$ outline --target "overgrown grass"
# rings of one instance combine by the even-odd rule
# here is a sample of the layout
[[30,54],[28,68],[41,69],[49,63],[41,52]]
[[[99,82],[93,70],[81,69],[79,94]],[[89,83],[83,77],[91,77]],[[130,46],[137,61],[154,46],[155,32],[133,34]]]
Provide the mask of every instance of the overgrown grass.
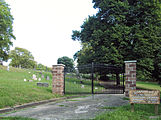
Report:
[[20,105],[26,103],[43,100],[59,97],[61,96],[52,94],[52,85],[51,87],[52,82],[52,78],[51,73],[49,73],[43,72],[44,77],[48,75],[49,77],[50,75],[50,80],[43,79],[39,82],[45,82],[49,83],[49,87],[39,87],[36,85],[38,81],[39,80],[33,80],[33,82],[25,82],[24,79],[28,80],[32,80],[32,75],[35,74],[37,75],[37,78],[41,77],[41,75],[39,72],[31,70],[25,70],[14,68],[10,68],[10,71],[5,70],[7,69],[7,68],[3,66],[0,66],[0,108],[9,107],[11,107],[16,105]]
[[[161,103],[158,108],[159,108],[159,112],[158,110],[159,115],[156,116],[154,110],[155,112],[155,108],[154,105],[142,104],[136,104],[134,105],[135,111],[133,112],[131,112],[131,108],[130,103],[129,105],[118,107],[117,109],[110,112],[106,112],[97,116],[94,120],[161,120]],[[161,87],[158,84],[149,82],[137,82],[137,87],[141,88],[142,89],[157,89],[161,91]],[[128,98],[123,98],[124,100],[128,100]],[[108,107],[107,108],[108,110]]]

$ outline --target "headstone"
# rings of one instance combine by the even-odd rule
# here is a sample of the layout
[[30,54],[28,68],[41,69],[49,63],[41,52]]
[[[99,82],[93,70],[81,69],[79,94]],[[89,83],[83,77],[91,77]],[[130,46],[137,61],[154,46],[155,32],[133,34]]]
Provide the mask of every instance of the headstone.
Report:
[[40,81],[41,81],[41,78],[37,79]]
[[38,81],[37,86],[44,87],[48,87],[50,85],[47,83],[43,83],[39,82]]
[[34,79],[32,80],[37,80],[36,75],[34,73],[32,78]]
[[47,75],[46,80],[50,80],[50,77],[48,76]]
[[82,85],[81,88],[84,88],[84,85]]
[[44,75],[42,74],[41,78],[44,79]]
[[10,66],[8,65],[7,67],[7,71],[9,71],[10,70]]
[[24,79],[25,82],[28,80]]
[[83,81],[81,79],[80,83],[83,84]]
[[98,89],[96,86],[95,89]]

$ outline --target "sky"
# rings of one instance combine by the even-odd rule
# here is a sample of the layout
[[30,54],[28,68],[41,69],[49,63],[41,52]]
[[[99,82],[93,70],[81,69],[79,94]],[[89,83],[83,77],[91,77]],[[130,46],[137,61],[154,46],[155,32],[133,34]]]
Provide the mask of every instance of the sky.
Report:
[[13,47],[10,49],[14,49],[16,47],[24,48],[30,51],[34,57],[37,62],[47,66],[50,67],[53,65],[57,64],[57,59],[64,56],[69,56],[67,57],[73,58],[73,56],[77,51],[81,49],[81,45],[78,41],[74,41],[71,39],[72,31],[73,30],[81,30],[80,26],[82,25],[84,20],[90,15],[96,14],[97,10],[93,8],[92,0],[6,0],[6,2],[11,6],[9,6],[11,9],[11,13],[14,18],[13,27],[14,32],[13,32],[16,37],[16,40],[13,40]]

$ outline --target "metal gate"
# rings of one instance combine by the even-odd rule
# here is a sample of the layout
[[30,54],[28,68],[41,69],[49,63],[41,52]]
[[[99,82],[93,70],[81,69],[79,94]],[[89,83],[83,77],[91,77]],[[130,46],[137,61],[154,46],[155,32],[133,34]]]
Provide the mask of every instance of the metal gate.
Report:
[[122,67],[117,66],[113,65],[96,63],[92,63],[92,64],[83,65],[75,68],[65,68],[64,72],[65,78],[64,76],[65,86],[64,88],[65,94],[123,94],[124,92],[124,68]]

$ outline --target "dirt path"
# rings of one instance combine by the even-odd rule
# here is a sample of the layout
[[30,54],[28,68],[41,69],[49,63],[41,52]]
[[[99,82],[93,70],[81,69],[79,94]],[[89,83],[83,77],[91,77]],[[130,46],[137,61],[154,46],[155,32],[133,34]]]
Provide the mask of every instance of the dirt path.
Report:
[[112,107],[124,105],[129,103],[128,102],[127,100],[123,100],[124,96],[125,95],[113,95],[101,94],[99,95],[95,95],[87,97],[77,98],[56,102],[49,103],[37,106],[32,108],[28,108],[24,110],[18,111],[14,113],[7,114],[4,116],[20,116],[24,117],[35,118],[39,120],[69,120],[86,119],[90,119],[95,118],[95,116],[102,112],[106,111],[110,111],[110,109],[103,109],[106,107]]

